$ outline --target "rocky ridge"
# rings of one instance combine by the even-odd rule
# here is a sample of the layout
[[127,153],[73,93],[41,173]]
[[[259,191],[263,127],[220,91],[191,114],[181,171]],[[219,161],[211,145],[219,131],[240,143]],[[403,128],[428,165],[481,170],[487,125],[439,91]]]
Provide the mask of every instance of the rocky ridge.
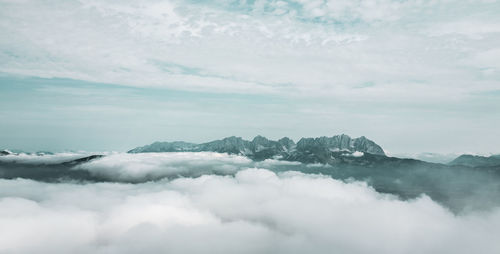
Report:
[[347,135],[343,134],[330,137],[306,138],[301,138],[296,144],[292,139],[285,137],[278,140],[270,140],[262,136],[257,136],[251,141],[245,140],[240,137],[233,136],[222,139],[200,144],[190,143],[180,141],[172,142],[156,142],[152,144],[132,149],[128,153],[167,152],[200,152],[204,151],[233,154],[237,154],[249,157],[250,159],[258,161],[272,158],[276,159],[314,163],[330,163],[340,156],[350,156],[357,152],[356,157],[365,153],[380,156],[385,156],[383,149],[373,141],[363,136],[358,138],[352,138]]

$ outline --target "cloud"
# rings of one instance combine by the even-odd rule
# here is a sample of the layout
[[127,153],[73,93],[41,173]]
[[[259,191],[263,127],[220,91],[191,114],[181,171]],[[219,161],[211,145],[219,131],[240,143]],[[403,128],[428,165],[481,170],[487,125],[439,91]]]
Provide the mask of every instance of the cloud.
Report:
[[[337,97],[344,100],[351,98],[363,100],[371,97],[352,89],[368,81],[379,85],[372,88],[376,94],[388,92],[384,85],[397,86],[404,91],[413,80],[425,80],[430,86],[416,87],[412,95],[429,96],[429,87],[447,92],[453,92],[449,84],[469,90],[480,90],[483,86],[474,71],[464,72],[461,65],[455,63],[469,59],[469,52],[484,52],[497,47],[498,22],[495,3],[464,3],[425,1],[360,0],[356,1],[260,1],[246,4],[242,2],[190,3],[175,1],[146,1],[142,3],[86,0],[78,2],[66,1],[32,2],[21,4],[3,3],[0,49],[1,72],[43,77],[62,77],[140,87],[157,87],[181,90],[224,93],[267,94]],[[456,42],[455,33],[475,33],[474,24],[480,25],[481,44],[475,39]],[[455,24],[461,24],[456,32],[449,29]],[[468,25],[469,16],[473,16],[474,25]],[[437,14],[435,9],[450,11]],[[70,17],[64,13],[72,12]]]
[[362,152],[357,151],[353,153],[352,152],[352,156],[357,157],[361,157],[365,154]]
[[105,157],[81,164],[73,168],[73,170],[85,170],[98,177],[112,181],[143,182],[146,180],[158,180],[165,177],[172,178],[181,176],[188,177],[195,177],[207,174],[234,175],[239,171],[244,169],[258,167],[278,169],[296,166],[301,167],[302,163],[294,161],[283,161],[272,159],[255,162],[244,156],[212,152],[170,152],[168,153],[140,153],[136,154],[124,153],[113,153]]
[[0,252],[19,253],[41,252],[62,253],[133,253],[142,252],[197,253],[210,251],[220,253],[329,253],[333,251],[343,253],[498,253],[500,246],[496,240],[500,224],[500,211],[455,216],[425,196],[409,201],[402,201],[393,196],[380,194],[361,182],[345,183],[322,176],[288,172],[277,174],[264,169],[247,169],[230,176],[205,175],[197,178],[183,178],[138,184],[99,183],[93,184],[51,184],[19,179],[15,180],[0,180]]
[[174,152],[170,153],[143,153],[139,154],[117,153],[73,167],[76,170],[86,170],[95,176],[104,177],[105,179],[123,181],[143,181],[149,179],[154,180],[166,177],[189,176],[200,176],[204,174],[234,174],[239,170],[245,168],[252,167],[253,161],[243,156],[209,152],[198,152],[194,153],[188,152]]

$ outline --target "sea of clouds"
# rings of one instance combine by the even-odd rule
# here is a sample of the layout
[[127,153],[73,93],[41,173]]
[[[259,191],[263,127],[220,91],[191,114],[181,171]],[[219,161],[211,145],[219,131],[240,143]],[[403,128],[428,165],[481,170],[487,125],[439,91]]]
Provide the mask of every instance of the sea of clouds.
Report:
[[[47,183],[24,179],[0,179],[0,253],[262,253],[500,253],[500,247],[497,238],[500,233],[500,208],[457,215],[424,195],[418,198],[404,201],[393,195],[378,193],[364,182],[343,182],[326,176],[288,171],[276,173],[264,167],[288,162],[267,161],[254,163],[242,156],[208,153],[180,153],[154,154],[114,154],[77,166],[94,173],[127,180],[161,174],[169,176],[175,173],[182,176],[134,184],[114,182],[100,183],[79,183],[73,182]],[[198,170],[202,170],[202,174],[185,177],[181,175]]]

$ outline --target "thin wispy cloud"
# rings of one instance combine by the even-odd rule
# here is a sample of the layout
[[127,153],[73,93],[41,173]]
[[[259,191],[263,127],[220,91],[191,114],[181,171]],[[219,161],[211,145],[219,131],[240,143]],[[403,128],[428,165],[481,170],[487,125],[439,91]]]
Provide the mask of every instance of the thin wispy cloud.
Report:
[[288,93],[302,90],[305,94],[336,96],[348,94],[355,97],[358,92],[350,92],[352,87],[368,82],[392,88],[382,88],[384,92],[413,89],[424,97],[428,87],[446,92],[453,92],[455,96],[467,96],[467,91],[493,89],[496,82],[492,77],[498,78],[498,70],[485,76],[481,69],[494,67],[488,61],[479,59],[481,54],[496,49],[499,36],[497,13],[499,6],[496,2],[376,1],[271,1],[211,3],[200,3],[176,1],[116,2],[99,1],[51,2],[3,2],[2,21],[2,72],[46,77],[61,77],[136,86],[157,86],[177,89],[249,93]]

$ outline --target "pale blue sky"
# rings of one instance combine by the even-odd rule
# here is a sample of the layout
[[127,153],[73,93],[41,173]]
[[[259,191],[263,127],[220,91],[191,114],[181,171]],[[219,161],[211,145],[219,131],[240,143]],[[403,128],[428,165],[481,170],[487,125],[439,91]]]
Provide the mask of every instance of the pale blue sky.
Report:
[[439,152],[444,153],[459,152],[500,153],[500,31],[500,1],[401,1],[379,0],[291,1],[68,1],[0,1],[0,148],[31,150],[124,150],[158,140],[180,140],[201,142],[233,135],[249,138],[259,134],[270,138],[333,135],[343,133],[371,138],[392,153]]

